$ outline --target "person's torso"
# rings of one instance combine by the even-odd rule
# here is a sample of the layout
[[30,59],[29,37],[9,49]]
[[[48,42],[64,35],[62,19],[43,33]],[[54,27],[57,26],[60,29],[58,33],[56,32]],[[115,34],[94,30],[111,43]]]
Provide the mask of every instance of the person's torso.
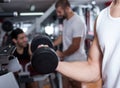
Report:
[[22,64],[24,67],[30,60],[29,47],[29,45],[26,46],[28,47],[25,47],[22,54],[19,54],[16,49],[13,55],[18,58],[18,59],[21,65]]
[[120,88],[120,53],[119,55],[120,51],[120,18],[113,18],[110,14],[110,6],[108,7],[102,11],[98,17],[97,22],[96,30],[98,37],[99,42],[101,50],[103,54],[102,69],[102,77],[104,82],[103,83],[103,88]]
[[[76,13],[73,17],[68,20],[64,20],[64,24],[62,25],[64,25],[63,34],[63,51],[67,50],[72,43],[73,36],[74,28],[76,25],[84,25],[85,27],[84,23]],[[73,54],[69,56],[65,57],[65,59],[63,60],[68,61],[81,61],[86,60],[86,56],[84,48],[84,42],[86,34],[86,28],[83,33],[85,33],[83,35],[85,36],[81,37],[81,42],[80,40],[81,44],[80,42],[80,48]],[[81,29],[80,27],[78,31],[82,30]]]

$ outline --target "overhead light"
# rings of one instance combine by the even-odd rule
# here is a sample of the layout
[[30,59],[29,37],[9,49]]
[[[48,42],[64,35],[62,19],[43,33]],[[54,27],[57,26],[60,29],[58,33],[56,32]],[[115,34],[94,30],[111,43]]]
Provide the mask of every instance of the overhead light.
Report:
[[26,12],[24,13],[20,13],[20,16],[37,16],[44,15],[44,13],[42,12]]
[[15,16],[18,16],[18,12],[13,12],[14,17]]
[[93,5],[97,4],[96,3],[96,1],[94,0],[90,3]]

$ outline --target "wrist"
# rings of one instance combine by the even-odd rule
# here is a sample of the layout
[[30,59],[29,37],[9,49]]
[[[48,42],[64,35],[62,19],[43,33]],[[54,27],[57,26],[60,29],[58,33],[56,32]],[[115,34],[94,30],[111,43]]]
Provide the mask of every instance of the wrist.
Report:
[[65,52],[62,52],[62,57],[64,58],[66,56]]
[[65,56],[64,52],[61,52],[61,58],[64,58]]
[[56,71],[60,72],[60,68],[62,63],[60,60],[58,63],[57,69],[56,67]]

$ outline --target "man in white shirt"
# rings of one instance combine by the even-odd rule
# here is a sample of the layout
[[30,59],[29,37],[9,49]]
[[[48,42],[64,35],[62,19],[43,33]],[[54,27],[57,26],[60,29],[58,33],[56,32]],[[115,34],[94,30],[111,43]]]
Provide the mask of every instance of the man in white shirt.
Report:
[[[77,61],[85,61],[87,59],[86,56],[84,46],[84,42],[86,34],[86,26],[84,22],[82,21],[84,20],[81,20],[80,16],[79,16],[75,13],[73,11],[70,6],[70,3],[66,0],[60,0],[56,3],[55,8],[56,6],[56,12],[59,18],[63,18],[64,17],[65,19],[63,23],[63,31],[62,35],[58,37],[58,39],[54,41],[54,46],[59,45],[61,43],[63,43],[63,50],[62,52],[58,51],[57,50],[57,54],[61,59],[61,60],[70,62]],[[67,86],[67,82],[66,84],[65,82],[66,87],[63,88],[70,88]],[[79,82],[79,87],[75,87],[77,88],[80,88],[80,84]],[[68,84],[69,86],[71,83]]]
[[95,34],[93,42],[90,49],[88,57],[88,61],[82,62],[74,62],[70,63],[66,62],[59,62],[58,66],[56,70],[61,73],[65,75],[66,76],[79,81],[86,82],[93,82],[99,80],[102,76],[103,84],[103,88],[120,88],[120,56],[119,52],[120,48],[120,34],[119,36],[120,30],[120,0],[113,0],[110,6],[103,10],[99,15],[96,21],[95,26]]

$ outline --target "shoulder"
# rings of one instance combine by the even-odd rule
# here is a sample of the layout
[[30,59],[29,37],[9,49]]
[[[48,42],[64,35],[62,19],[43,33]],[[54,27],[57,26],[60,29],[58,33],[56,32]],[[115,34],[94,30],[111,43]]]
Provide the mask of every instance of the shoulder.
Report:
[[108,9],[110,7],[108,7],[104,9],[103,9],[98,16],[99,17],[108,13]]
[[85,22],[82,20],[81,16],[79,16],[79,15],[75,13],[74,18],[74,23],[76,24],[80,24]]
[[108,8],[110,7],[107,7],[101,11],[98,16],[97,19],[96,23],[96,27],[98,27],[101,23],[102,22],[104,21],[108,14]]
[[81,20],[81,17],[76,13],[74,13],[74,20]]
[[98,20],[103,17],[107,15],[108,13],[108,9],[110,7],[108,7],[104,9],[103,9],[98,16]]
[[67,20],[65,18],[63,21],[63,24],[66,24]]

